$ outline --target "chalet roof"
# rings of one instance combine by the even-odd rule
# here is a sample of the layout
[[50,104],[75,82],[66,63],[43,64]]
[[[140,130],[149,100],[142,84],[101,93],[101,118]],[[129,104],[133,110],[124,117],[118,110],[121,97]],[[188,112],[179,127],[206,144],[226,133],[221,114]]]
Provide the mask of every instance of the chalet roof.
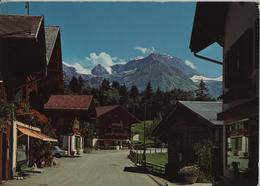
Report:
[[0,31],[0,37],[4,37],[27,38],[36,38],[38,34],[38,31],[42,21],[43,21],[43,16],[34,16],[16,15],[0,15],[0,26],[1,24]]
[[45,34],[46,48],[46,52],[47,64],[49,63],[54,47],[56,42],[59,31],[59,27],[57,26],[49,26],[45,27]]
[[116,108],[120,106],[118,105],[114,105],[110,106],[104,106],[96,107],[96,116],[99,117],[106,113],[111,111]]
[[217,121],[217,114],[221,112],[222,112],[222,102],[203,101],[179,101],[180,104],[187,108],[194,113],[203,118],[207,120],[213,124],[217,125],[222,124],[222,121]]
[[123,107],[119,105],[113,105],[109,106],[104,106],[96,107],[96,117],[98,118],[106,114],[107,113],[108,113],[117,108],[120,108],[121,109],[125,112],[132,118],[134,122],[139,122],[139,120],[132,114],[126,109]]
[[[161,135],[163,132],[168,130],[168,124],[172,124],[172,122],[169,122],[170,118],[174,117],[174,113],[177,112],[178,108],[181,107],[185,108],[185,109],[194,114],[199,118],[201,118],[205,120],[209,123],[214,126],[222,125],[224,121],[217,120],[217,114],[221,112],[222,112],[222,102],[204,101],[178,101],[174,108],[167,117],[162,120],[158,126],[154,129],[153,134],[154,135]],[[185,114],[183,114],[183,117],[185,117]]]
[[84,111],[88,110],[92,101],[93,96],[91,95],[52,95],[49,99],[49,100],[45,105],[44,103],[44,108],[47,110],[86,110]]
[[229,3],[227,2],[198,2],[196,8],[191,38],[190,44],[190,48],[192,52],[196,53],[202,50],[215,42],[218,42],[221,46],[223,42],[223,35],[226,15]]

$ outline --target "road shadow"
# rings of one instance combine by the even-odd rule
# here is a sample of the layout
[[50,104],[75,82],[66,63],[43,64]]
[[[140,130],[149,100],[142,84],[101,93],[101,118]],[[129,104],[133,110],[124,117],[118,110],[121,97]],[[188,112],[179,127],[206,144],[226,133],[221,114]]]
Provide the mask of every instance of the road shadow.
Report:
[[141,173],[143,174],[147,173],[147,170],[143,167],[139,166],[137,167],[124,167],[124,172]]

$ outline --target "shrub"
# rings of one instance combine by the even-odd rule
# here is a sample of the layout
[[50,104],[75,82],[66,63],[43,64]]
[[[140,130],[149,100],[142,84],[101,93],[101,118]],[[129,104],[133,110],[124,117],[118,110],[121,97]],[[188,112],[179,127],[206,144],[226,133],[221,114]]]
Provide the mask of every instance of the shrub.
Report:
[[201,143],[198,143],[194,144],[194,148],[193,149],[197,159],[197,164],[199,168],[203,174],[203,180],[204,178],[210,180],[211,180],[211,172],[212,166],[211,168],[212,162],[211,163],[212,157],[212,155],[211,150],[213,146],[211,141],[209,140],[205,140]]
[[178,174],[181,176],[186,177],[195,177],[199,176],[199,168],[197,166],[193,165],[191,166],[187,166],[183,167],[180,169]]

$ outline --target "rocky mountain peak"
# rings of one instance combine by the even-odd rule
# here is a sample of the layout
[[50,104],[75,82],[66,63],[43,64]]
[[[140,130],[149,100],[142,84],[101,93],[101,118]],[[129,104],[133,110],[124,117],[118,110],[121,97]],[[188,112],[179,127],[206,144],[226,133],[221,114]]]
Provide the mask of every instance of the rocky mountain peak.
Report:
[[104,68],[101,64],[99,64],[95,66],[91,71],[92,74],[98,76],[106,75],[110,73],[106,70],[105,66]]

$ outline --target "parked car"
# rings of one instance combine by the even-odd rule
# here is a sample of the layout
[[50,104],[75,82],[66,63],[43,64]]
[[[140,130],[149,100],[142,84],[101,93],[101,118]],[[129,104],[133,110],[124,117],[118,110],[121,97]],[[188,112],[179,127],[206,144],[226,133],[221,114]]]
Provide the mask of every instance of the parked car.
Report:
[[69,153],[65,150],[63,150],[58,146],[53,146],[52,153],[52,155],[56,157],[57,158],[59,158],[63,156],[67,156],[68,154]]

